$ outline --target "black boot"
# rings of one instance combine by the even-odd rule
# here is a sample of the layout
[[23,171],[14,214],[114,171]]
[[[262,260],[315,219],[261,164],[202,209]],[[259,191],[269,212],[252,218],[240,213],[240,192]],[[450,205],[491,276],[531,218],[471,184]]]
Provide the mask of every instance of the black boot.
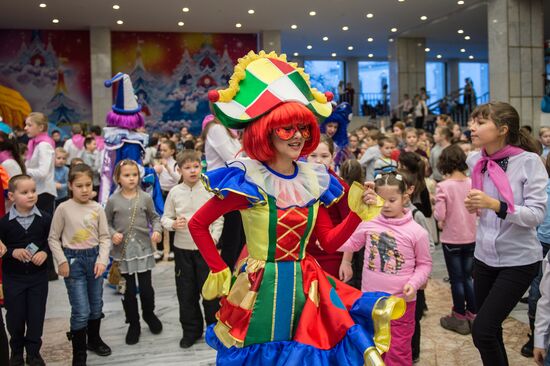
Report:
[[87,332],[88,338],[87,349],[94,352],[100,356],[108,356],[111,354],[111,350],[109,346],[104,343],[100,336],[100,331],[101,317],[100,319],[90,320],[88,321],[88,325]]
[[87,355],[86,344],[87,330],[84,328],[79,330],[68,332],[67,335],[68,339],[72,342],[73,354],[72,366],[86,366]]
[[521,355],[528,358],[533,357],[534,339],[534,319],[529,319],[530,326],[531,332],[528,336],[528,341],[525,343],[521,349]]
[[163,327],[161,322],[158,317],[154,313],[154,295],[146,296],[142,293],[140,293],[140,297],[142,308],[142,313],[143,319],[147,324],[150,330],[154,334],[158,334],[162,332]]
[[123,298],[122,302],[126,317],[126,321],[129,325],[125,340],[127,345],[133,345],[139,342],[140,335],[141,329],[138,310],[137,300],[134,296],[133,298],[128,296],[127,298]]

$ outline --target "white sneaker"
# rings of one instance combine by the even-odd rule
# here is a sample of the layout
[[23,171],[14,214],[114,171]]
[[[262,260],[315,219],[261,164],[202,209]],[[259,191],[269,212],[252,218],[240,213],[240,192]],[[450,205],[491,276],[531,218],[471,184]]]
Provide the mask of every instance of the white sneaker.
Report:
[[173,261],[175,257],[174,252],[170,252],[168,258],[169,261]]
[[154,252],[154,257],[155,261],[159,261],[162,260],[163,256],[163,251],[160,251],[158,250]]

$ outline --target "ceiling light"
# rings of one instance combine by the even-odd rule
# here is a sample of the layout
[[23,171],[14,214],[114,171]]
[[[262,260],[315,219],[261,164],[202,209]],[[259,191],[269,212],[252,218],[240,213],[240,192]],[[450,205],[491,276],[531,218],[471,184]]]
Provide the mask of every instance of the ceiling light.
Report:
[[52,23],[58,24],[56,23],[59,23],[59,19],[54,19],[53,18]]
[[338,55],[336,53],[332,53],[331,55],[332,57],[336,57]]
[[38,5],[40,6],[38,7],[44,8],[48,5],[44,3],[42,3]]
[[291,24],[291,29],[296,29],[299,27],[297,25],[293,24],[292,26]]
[[425,52],[430,52],[430,48],[425,48]]
[[344,26],[343,25],[342,30],[345,31],[349,30],[349,27],[348,26]]
[[256,12],[252,9],[250,9],[249,11],[248,9],[248,14],[253,14]]
[[427,16],[421,16],[420,19],[424,21],[427,20]]
[[309,14],[311,16],[315,16],[316,15],[316,11],[310,11]]
[[397,32],[398,29],[394,27],[395,28],[391,28],[391,32],[395,32],[393,33]]
[[398,2],[404,2],[406,0],[398,0]]
[[350,51],[354,49],[354,47],[352,46],[348,46],[348,50],[350,50]]
[[420,41],[418,44],[417,42],[417,46],[420,47],[423,45]]
[[178,26],[184,26],[184,22],[180,21],[179,23],[178,21]]
[[471,39],[470,36],[468,36],[468,35],[463,38],[466,40],[470,40]]
[[374,14],[370,13],[366,14],[366,17],[369,18],[373,18],[374,16]]
[[441,53],[440,55],[439,53],[436,57],[437,59],[441,59],[442,57]]
[[458,30],[457,31],[458,34],[462,34],[465,32],[461,29],[460,29]]
[[462,0],[458,0],[460,1],[457,1],[458,6],[459,5],[463,5],[465,2]]
[[115,4],[114,6],[113,4],[112,8],[115,10],[119,10],[120,8],[120,6]]
[[475,56],[471,55],[467,58],[472,59],[474,59],[474,57]]
[[117,20],[117,22],[115,22],[119,25],[123,25],[121,24],[125,23],[121,20]]
[[312,45],[307,45],[307,47],[306,48],[310,50],[312,49]]
[[369,53],[368,56],[370,58],[372,58],[374,55],[371,53]]
[[234,25],[238,28],[241,28],[242,26],[242,24],[241,23],[237,23]]
[[328,41],[328,37],[326,36],[325,36],[321,39],[324,41]]
[[394,39],[393,38],[389,38],[388,41],[390,42],[394,42]]
[[463,48],[461,49],[460,50],[461,53],[465,53],[467,51]]
[[294,52],[293,55],[294,56],[296,57],[300,55],[299,54],[298,52]]
[[368,37],[370,38],[367,38],[368,43],[369,42],[373,42],[373,38],[372,37]]
[[185,7],[181,9],[183,10],[181,11],[185,12],[189,12],[191,10],[187,7]]

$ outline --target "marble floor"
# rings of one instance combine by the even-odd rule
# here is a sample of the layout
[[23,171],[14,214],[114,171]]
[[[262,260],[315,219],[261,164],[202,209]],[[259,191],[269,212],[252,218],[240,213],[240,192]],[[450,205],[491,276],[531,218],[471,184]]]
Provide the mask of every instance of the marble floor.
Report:
[[[88,365],[129,365],[133,366],[150,365],[176,365],[203,366],[215,364],[215,353],[201,340],[190,349],[184,350],[179,347],[181,329],[178,318],[178,308],[174,282],[173,263],[162,262],[154,269],[153,280],[156,293],[157,312],[165,327],[160,335],[151,334],[143,321],[140,341],[137,345],[127,346],[124,341],[126,330],[125,320],[119,296],[109,287],[104,288],[104,312],[106,316],[102,324],[102,338],[113,348],[113,354],[107,358],[89,354]],[[442,329],[439,324],[439,318],[447,313],[451,306],[449,285],[443,281],[446,272],[440,247],[438,246],[434,256],[434,270],[426,293],[429,310],[422,322],[422,351],[419,366],[479,366],[481,362],[470,336],[462,336]],[[63,281],[50,282],[50,289],[45,326],[42,354],[48,365],[57,366],[70,365],[71,355],[71,348],[65,334],[68,329],[70,309]],[[528,332],[526,312],[528,307],[520,303],[513,314],[504,324],[505,340],[511,365],[532,365],[534,361],[522,357],[519,352]]]

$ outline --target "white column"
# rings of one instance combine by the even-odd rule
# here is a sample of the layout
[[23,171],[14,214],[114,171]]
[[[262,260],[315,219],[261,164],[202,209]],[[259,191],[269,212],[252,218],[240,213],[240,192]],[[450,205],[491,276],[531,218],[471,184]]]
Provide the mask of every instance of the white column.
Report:
[[345,58],[346,78],[346,82],[351,82],[353,87],[355,91],[353,106],[353,114],[358,117],[360,108],[359,104],[360,96],[361,89],[360,91],[360,86],[358,66],[358,58]]
[[544,71],[543,36],[543,9],[542,0],[488,0],[488,28],[490,91],[491,99],[510,103],[516,108],[521,118],[521,124],[532,126],[536,132],[541,125],[541,112],[540,105],[544,88],[542,75]]
[[278,30],[265,30],[260,33],[260,50],[263,50],[268,53],[274,50],[277,54],[281,54],[281,32]]
[[105,126],[105,117],[112,105],[112,89],[104,87],[104,81],[112,77],[111,58],[111,43],[110,30],[107,28],[91,27],[90,32],[91,74],[92,98],[92,109],[93,125]]
[[421,87],[426,87],[425,42],[425,38],[411,38],[399,37],[394,42],[389,43],[388,57],[390,64],[390,87],[391,95],[390,99],[392,108],[399,104],[402,100],[404,94],[409,94],[410,98],[419,93]]
[[458,59],[449,59],[446,63],[447,65],[446,70],[447,68],[447,94],[456,91],[460,88],[459,71],[459,63]]

